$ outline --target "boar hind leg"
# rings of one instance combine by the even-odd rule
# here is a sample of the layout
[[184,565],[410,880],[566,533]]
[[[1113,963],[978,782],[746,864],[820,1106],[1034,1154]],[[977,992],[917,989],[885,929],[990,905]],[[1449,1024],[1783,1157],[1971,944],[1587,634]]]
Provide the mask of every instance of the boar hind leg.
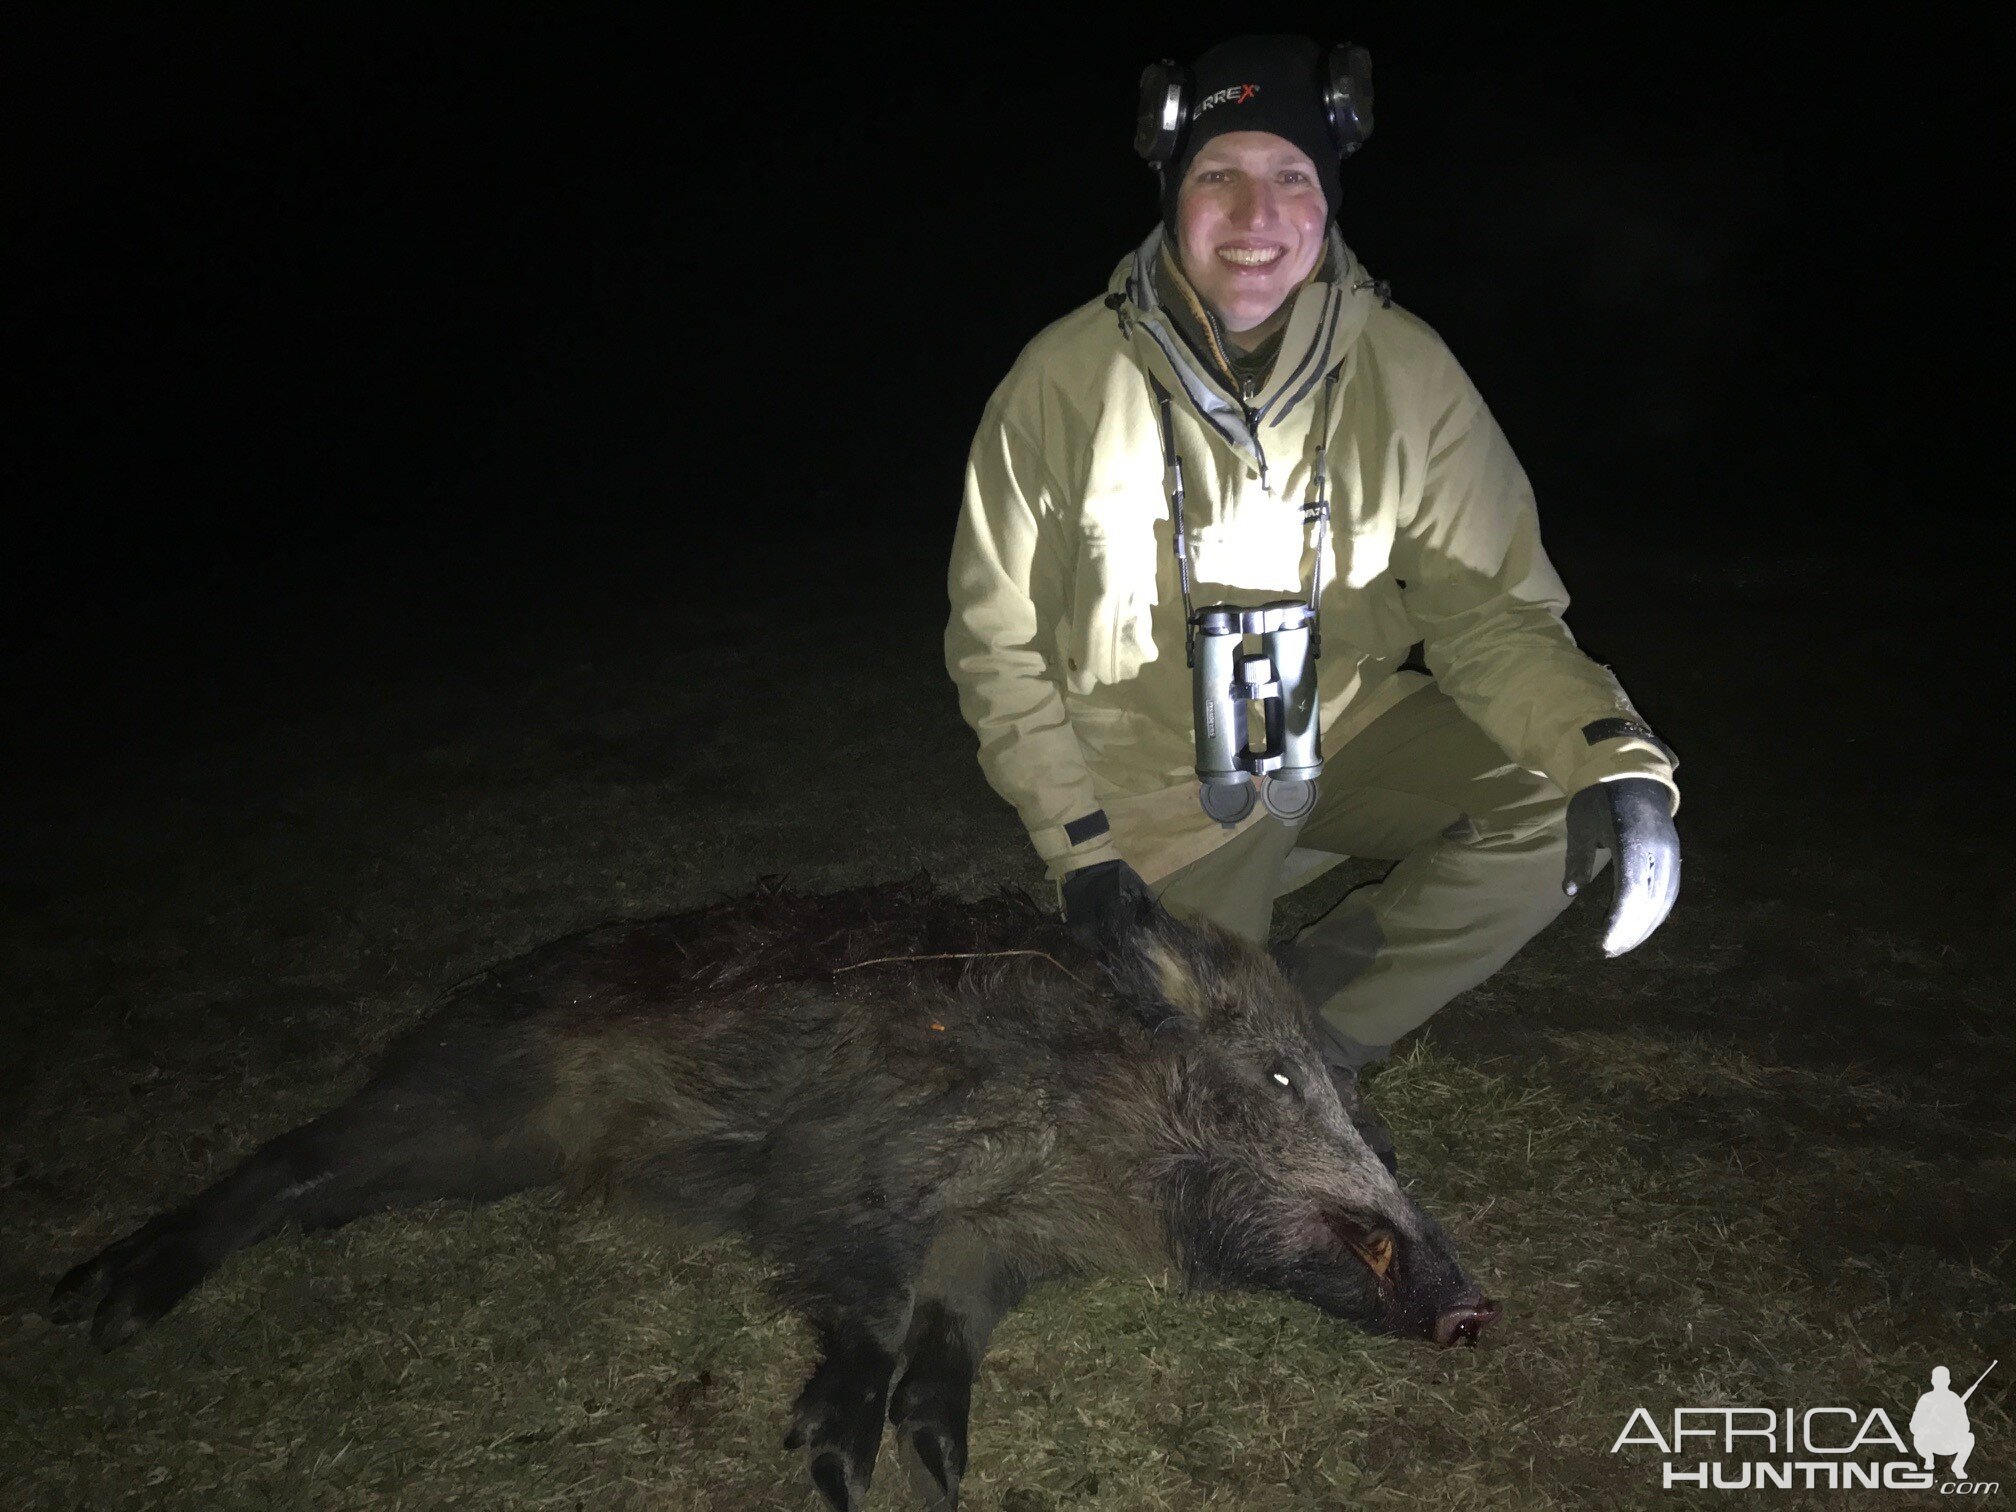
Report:
[[338,1109],[269,1142],[219,1182],[178,1208],[162,1214],[63,1277],[52,1296],[51,1315],[59,1322],[91,1321],[92,1336],[101,1348],[112,1349],[158,1320],[229,1256],[293,1222],[305,1229],[333,1228],[370,1212],[446,1197],[489,1199],[558,1178],[556,1165],[496,1098],[474,1104],[474,1086],[449,1093],[397,1081],[374,1083]]
[[928,1239],[922,1228],[901,1221],[864,1219],[823,1231],[802,1230],[793,1237],[808,1242],[787,1265],[787,1290],[794,1304],[810,1319],[819,1337],[821,1360],[799,1395],[784,1447],[804,1450],[811,1480],[835,1512],[853,1512],[864,1505],[883,1432],[890,1385],[911,1317],[915,1285]]
[[994,1329],[1027,1291],[1028,1278],[968,1230],[949,1229],[941,1232],[927,1259],[904,1352],[904,1367],[890,1400],[889,1415],[895,1427],[899,1453],[914,1493],[930,1512],[957,1512],[960,1484],[967,1461],[968,1423],[972,1385]]

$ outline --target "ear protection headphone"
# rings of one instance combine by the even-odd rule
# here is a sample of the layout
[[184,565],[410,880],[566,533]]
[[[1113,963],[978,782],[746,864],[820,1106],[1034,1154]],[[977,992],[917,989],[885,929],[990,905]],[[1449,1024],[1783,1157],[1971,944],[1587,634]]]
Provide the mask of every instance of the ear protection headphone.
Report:
[[[1167,59],[1147,66],[1141,77],[1134,141],[1134,150],[1160,174],[1178,156],[1195,114],[1197,98],[1190,70]],[[1373,126],[1373,92],[1370,55],[1367,49],[1345,42],[1332,48],[1326,60],[1322,102],[1330,136],[1340,159],[1349,157],[1367,141]]]

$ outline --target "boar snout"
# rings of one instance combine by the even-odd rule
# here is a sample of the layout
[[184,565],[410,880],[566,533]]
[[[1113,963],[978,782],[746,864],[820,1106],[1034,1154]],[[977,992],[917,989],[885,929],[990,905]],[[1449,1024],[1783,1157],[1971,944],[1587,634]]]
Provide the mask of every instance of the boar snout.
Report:
[[1425,1338],[1445,1348],[1459,1341],[1476,1345],[1484,1329],[1500,1317],[1500,1308],[1463,1272],[1452,1245],[1435,1221],[1415,1211],[1420,1230],[1410,1235],[1404,1220],[1364,1224],[1339,1211],[1325,1214],[1334,1263],[1355,1264],[1370,1279],[1381,1310],[1383,1330],[1398,1335]]
[[1412,1276],[1403,1276],[1395,1301],[1399,1332],[1426,1339],[1446,1348],[1460,1341],[1475,1346],[1484,1330],[1500,1317],[1500,1308],[1463,1272],[1445,1241],[1444,1245],[1416,1243],[1408,1248],[1415,1263]]
[[1474,1346],[1484,1328],[1498,1319],[1501,1311],[1494,1301],[1480,1296],[1476,1301],[1462,1303],[1443,1311],[1436,1321],[1433,1331],[1434,1342],[1446,1348],[1460,1340]]

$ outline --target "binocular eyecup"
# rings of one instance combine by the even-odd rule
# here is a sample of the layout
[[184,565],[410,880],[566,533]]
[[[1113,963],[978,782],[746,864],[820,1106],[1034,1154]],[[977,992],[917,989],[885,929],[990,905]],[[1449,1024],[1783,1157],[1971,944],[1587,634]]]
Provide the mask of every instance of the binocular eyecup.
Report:
[[[1194,612],[1193,724],[1201,806],[1214,820],[1229,827],[1248,817],[1257,798],[1269,812],[1284,823],[1300,823],[1314,809],[1322,765],[1311,603],[1301,599],[1285,599],[1250,608],[1218,603]],[[1262,716],[1264,747],[1255,751],[1250,744],[1249,715],[1256,704]],[[1245,650],[1247,636],[1260,637],[1260,650]]]

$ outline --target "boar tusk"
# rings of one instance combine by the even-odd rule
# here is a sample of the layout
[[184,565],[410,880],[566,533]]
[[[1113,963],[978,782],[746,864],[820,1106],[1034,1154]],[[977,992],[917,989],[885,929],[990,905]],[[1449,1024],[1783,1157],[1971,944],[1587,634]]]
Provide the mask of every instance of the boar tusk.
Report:
[[1379,1280],[1386,1281],[1394,1259],[1394,1247],[1390,1236],[1382,1235],[1369,1244],[1363,1245],[1353,1242],[1349,1246]]

